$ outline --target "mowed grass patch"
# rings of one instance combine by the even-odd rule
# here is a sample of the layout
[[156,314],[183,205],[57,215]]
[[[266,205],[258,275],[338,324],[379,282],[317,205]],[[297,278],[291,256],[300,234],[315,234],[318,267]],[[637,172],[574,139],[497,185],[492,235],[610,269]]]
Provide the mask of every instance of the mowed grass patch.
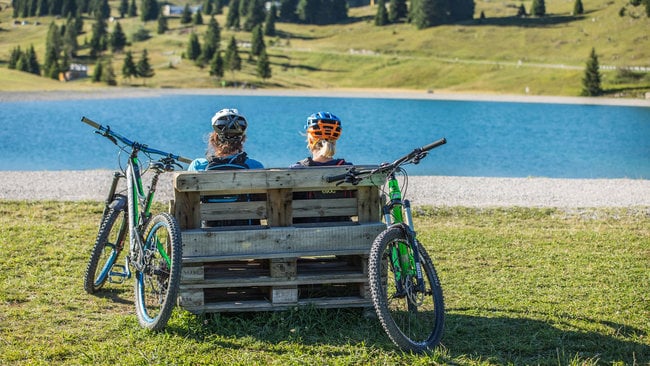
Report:
[[552,209],[485,209],[420,207],[416,211],[416,225],[420,240],[432,256],[441,279],[447,306],[446,327],[441,346],[433,355],[403,354],[392,345],[376,320],[355,309],[325,310],[305,308],[282,312],[195,316],[176,308],[166,330],[155,334],[139,328],[134,312],[132,279],[123,284],[109,284],[98,296],[84,293],[82,280],[103,205],[97,202],[50,202],[0,201],[0,364],[392,364],[415,365],[444,364],[480,365],[495,364],[647,364],[650,360],[649,322],[650,214],[648,208],[578,210],[571,212]]

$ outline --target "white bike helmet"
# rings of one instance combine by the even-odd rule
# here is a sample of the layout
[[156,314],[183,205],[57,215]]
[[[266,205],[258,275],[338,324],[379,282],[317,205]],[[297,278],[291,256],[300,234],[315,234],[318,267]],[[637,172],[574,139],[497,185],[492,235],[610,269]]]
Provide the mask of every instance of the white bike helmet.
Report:
[[229,141],[236,140],[242,140],[247,128],[247,121],[245,117],[239,113],[238,109],[220,109],[212,118],[212,127],[219,137],[220,139]]

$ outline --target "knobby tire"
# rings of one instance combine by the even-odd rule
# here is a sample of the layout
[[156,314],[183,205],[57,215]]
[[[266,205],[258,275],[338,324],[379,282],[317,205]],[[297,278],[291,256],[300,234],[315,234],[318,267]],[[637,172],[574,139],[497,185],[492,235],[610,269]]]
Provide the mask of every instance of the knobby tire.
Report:
[[[166,212],[154,216],[150,219],[142,236],[145,251],[144,266],[141,271],[135,270],[135,301],[137,317],[141,326],[156,331],[161,330],[166,326],[176,302],[180,281],[182,253],[182,247],[179,227],[176,220]],[[163,256],[168,255],[169,261]],[[159,248],[163,249],[164,253]]]
[[116,262],[123,248],[127,232],[126,217],[125,211],[117,208],[111,208],[103,218],[85,273],[84,280],[84,290],[91,295],[101,289],[109,278],[111,270]]
[[[385,331],[394,344],[403,350],[417,353],[430,352],[438,345],[442,337],[444,322],[444,303],[442,289],[436,272],[430,257],[422,246],[418,244],[421,265],[425,284],[426,295],[419,299],[422,303],[417,305],[406,296],[396,296],[396,283],[395,274],[390,261],[390,249],[399,242],[407,243],[407,239],[403,230],[397,227],[385,229],[373,242],[369,260],[369,280],[373,304],[378,317]],[[402,281],[406,286],[414,281]]]

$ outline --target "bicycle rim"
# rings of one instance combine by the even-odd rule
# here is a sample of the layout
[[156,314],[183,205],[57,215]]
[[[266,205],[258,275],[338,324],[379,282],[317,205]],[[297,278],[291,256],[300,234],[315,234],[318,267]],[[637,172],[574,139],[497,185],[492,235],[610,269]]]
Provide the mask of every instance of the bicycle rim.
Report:
[[86,269],[84,280],[84,289],[89,293],[93,293],[102,288],[111,275],[111,271],[121,252],[126,234],[126,219],[124,210],[110,209],[103,219],[97,237],[89,262]]
[[180,233],[175,219],[168,214],[164,213],[153,217],[149,222],[143,236],[144,250],[143,267],[141,271],[136,271],[135,278],[136,312],[140,323],[143,327],[153,330],[160,330],[165,327],[175,304],[180,280],[180,272],[182,252]]
[[392,248],[399,243],[406,243],[406,238],[403,231],[398,228],[388,228],[376,238],[371,251],[369,266],[369,277],[372,297],[374,306],[379,319],[384,329],[392,341],[401,349],[418,353],[432,351],[439,343],[442,336],[444,321],[444,304],[442,290],[434,267],[426,251],[419,244],[419,251],[424,280],[425,292],[417,291],[417,282],[415,278],[405,275],[400,281],[396,280],[395,270],[390,260]]

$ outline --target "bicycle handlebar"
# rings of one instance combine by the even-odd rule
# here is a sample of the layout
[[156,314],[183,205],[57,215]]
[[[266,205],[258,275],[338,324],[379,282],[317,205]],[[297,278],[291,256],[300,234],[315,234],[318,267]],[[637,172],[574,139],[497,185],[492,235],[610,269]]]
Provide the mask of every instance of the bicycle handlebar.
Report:
[[329,183],[338,181],[341,182],[348,182],[356,185],[360,180],[359,175],[370,175],[383,172],[393,171],[403,164],[409,162],[416,164],[427,155],[427,152],[446,143],[446,138],[442,138],[424,146],[413,150],[408,154],[398,159],[391,163],[383,164],[377,168],[371,169],[357,170],[353,167],[347,172],[342,174],[325,177],[325,181]]
[[81,121],[96,129],[102,136],[106,137],[113,142],[117,144],[116,139],[129,146],[132,148],[137,149],[146,153],[155,154],[172,158],[181,162],[189,164],[193,160],[181,156],[148,147],[148,146],[131,140],[117,133],[110,129],[110,125],[105,127],[94,121],[84,116]]

